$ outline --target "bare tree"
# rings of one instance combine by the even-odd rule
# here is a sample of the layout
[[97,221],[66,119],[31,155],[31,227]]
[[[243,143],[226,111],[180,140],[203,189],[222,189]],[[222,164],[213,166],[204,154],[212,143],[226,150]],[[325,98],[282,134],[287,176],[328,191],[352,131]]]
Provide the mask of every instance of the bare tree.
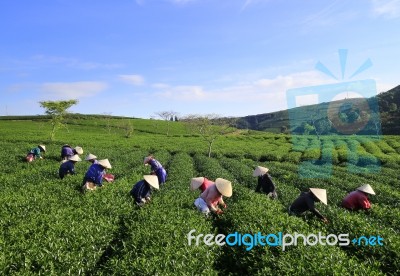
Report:
[[165,111],[155,112],[155,114],[156,116],[161,118],[166,121],[167,121],[167,130],[166,134],[167,136],[169,135],[170,127],[170,122],[174,120],[179,114],[180,113],[170,110],[172,111]]
[[112,127],[111,121],[112,119],[112,113],[110,112],[104,112],[103,115],[104,115],[104,119],[106,124],[106,129],[110,135]]
[[192,131],[200,135],[208,144],[208,157],[211,157],[211,153],[213,144],[216,139],[220,136],[228,133],[232,130],[232,126],[234,123],[235,119],[231,118],[224,118],[219,115],[215,114],[199,115],[192,114],[185,117],[182,121],[184,121]]
[[124,131],[125,132],[124,134],[125,138],[129,138],[133,135],[134,131],[134,127],[131,120],[127,119],[129,120],[123,120],[121,123],[121,127]]

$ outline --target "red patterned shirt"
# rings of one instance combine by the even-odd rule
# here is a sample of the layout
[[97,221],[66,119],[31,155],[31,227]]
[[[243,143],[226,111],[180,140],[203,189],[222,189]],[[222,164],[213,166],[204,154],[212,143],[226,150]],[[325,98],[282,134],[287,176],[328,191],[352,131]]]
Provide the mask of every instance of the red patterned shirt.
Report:
[[364,193],[360,191],[357,190],[350,193],[344,198],[342,202],[342,206],[348,209],[352,210],[367,209],[371,208],[371,204],[368,199],[368,196]]

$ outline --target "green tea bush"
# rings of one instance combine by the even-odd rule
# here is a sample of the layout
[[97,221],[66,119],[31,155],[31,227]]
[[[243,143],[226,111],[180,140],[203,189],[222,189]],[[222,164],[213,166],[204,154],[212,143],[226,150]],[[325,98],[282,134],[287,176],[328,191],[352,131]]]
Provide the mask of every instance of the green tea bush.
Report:
[[321,150],[318,148],[311,148],[313,149],[308,149],[304,151],[302,156],[302,160],[316,160],[320,158],[321,154]]
[[290,162],[293,163],[299,163],[301,159],[302,153],[294,151],[290,152],[284,156],[284,161]]
[[397,153],[400,153],[400,142],[394,138],[387,138],[387,140],[386,140],[389,146],[396,150]]
[[[42,122],[0,121],[1,141],[0,163],[2,170],[0,177],[0,274],[5,275],[81,275],[179,275],[262,274],[297,275],[301,274],[322,275],[399,275],[399,228],[400,184],[398,176],[400,140],[396,136],[384,137],[386,144],[361,136],[322,137],[321,142],[310,136],[294,136],[247,134],[245,139],[238,139],[233,136],[225,136],[215,141],[216,158],[206,158],[207,146],[201,139],[176,128],[175,134],[182,137],[166,136],[162,125],[159,132],[150,130],[147,122],[135,124],[135,137],[126,139],[119,133],[104,134],[104,122],[92,119],[76,120],[67,133],[61,131],[57,141],[51,142],[47,138],[50,127]],[[187,246],[187,235],[191,228],[202,234],[232,233],[236,231],[243,233],[294,233],[348,233],[352,237],[363,235],[381,235],[384,239],[384,246],[292,246],[283,251],[281,247],[255,246],[251,251],[242,246]],[[76,164],[76,174],[60,180],[57,173],[60,163],[60,148],[65,143],[82,146],[85,153],[91,152],[101,159],[108,158],[113,166],[108,172],[114,174],[116,180],[93,192],[83,194],[80,189],[83,176],[90,164],[84,161]],[[222,177],[233,182],[233,196],[226,199],[228,206],[223,215],[206,218],[198,212],[193,203],[200,193],[188,191],[190,179],[195,176],[205,176],[211,179]],[[152,152],[168,170],[168,182],[153,194],[151,202],[142,208],[136,206],[129,194],[130,188],[150,170],[143,163],[143,158]],[[326,226],[309,213],[296,218],[287,214],[287,209],[300,193],[311,187],[325,188],[328,193],[328,207],[318,203],[317,207],[330,221]],[[341,208],[340,204],[345,195],[365,183],[371,184],[377,195],[370,197],[372,208],[369,212],[349,212]],[[268,167],[277,187],[278,199],[274,200],[254,192],[258,180],[251,173],[257,165]],[[23,161],[26,151],[40,143],[45,143],[48,150],[43,159],[28,163]],[[302,153],[313,148],[321,148],[321,159],[306,166],[301,161]],[[343,167],[321,162],[324,156],[336,156]],[[364,146],[367,139],[375,145]],[[377,146],[380,152],[371,153]]]
[[376,145],[379,147],[382,152],[386,154],[391,153],[396,153],[396,150],[391,147],[387,142],[383,140],[380,140],[376,142]]

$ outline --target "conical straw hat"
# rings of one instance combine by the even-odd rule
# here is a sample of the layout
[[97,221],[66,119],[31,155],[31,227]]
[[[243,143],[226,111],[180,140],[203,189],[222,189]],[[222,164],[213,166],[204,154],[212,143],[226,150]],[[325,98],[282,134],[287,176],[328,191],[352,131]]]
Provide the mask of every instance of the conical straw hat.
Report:
[[265,167],[257,166],[253,173],[253,176],[256,177],[261,176],[268,172],[269,170],[269,169]]
[[327,205],[327,194],[325,189],[314,188],[310,188],[310,190],[320,201],[326,205]]
[[79,154],[83,154],[83,150],[82,147],[76,146],[75,148],[75,152],[76,150],[77,154],[81,155]]
[[39,145],[39,147],[43,149],[44,153],[46,150],[46,149],[45,145]]
[[375,193],[371,186],[368,184],[364,184],[364,185],[358,188],[357,189],[357,190],[373,195],[375,195]]
[[231,182],[222,178],[217,178],[215,182],[216,187],[217,189],[223,196],[230,197],[232,196],[232,187]]
[[204,181],[204,177],[195,177],[197,178],[192,178],[191,180],[190,189],[193,191],[197,189],[202,185]]
[[85,160],[87,161],[92,160],[97,158],[98,157],[90,153],[86,156]]
[[82,161],[80,157],[76,154],[77,155],[74,155],[67,160],[76,161]]
[[149,185],[158,190],[159,189],[159,185],[157,176],[155,175],[144,175],[143,177],[144,179]]
[[112,168],[110,163],[108,159],[102,159],[104,160],[100,160],[99,159],[98,164],[108,169],[111,169]]

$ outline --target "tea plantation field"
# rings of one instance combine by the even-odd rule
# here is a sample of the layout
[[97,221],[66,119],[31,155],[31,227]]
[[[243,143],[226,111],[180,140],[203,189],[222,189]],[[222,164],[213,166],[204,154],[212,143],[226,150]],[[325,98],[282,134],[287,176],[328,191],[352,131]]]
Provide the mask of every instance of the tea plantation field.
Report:
[[[329,136],[318,140],[312,136],[295,137],[254,132],[239,132],[220,137],[214,142],[212,159],[207,157],[207,144],[196,134],[187,133],[183,125],[174,122],[167,137],[161,121],[155,125],[149,120],[131,120],[135,132],[127,139],[121,127],[108,128],[103,121],[88,120],[76,121],[57,133],[55,141],[48,141],[50,126],[48,122],[0,120],[0,275],[30,275],[34,274],[55,275],[216,275],[220,274],[265,275],[400,275],[400,137]],[[250,251],[244,246],[208,246],[203,243],[189,246],[187,236],[193,228],[197,234],[264,233],[340,234],[347,233],[351,239],[362,236],[379,236],[383,238],[383,245],[350,244],[346,246],[306,246],[301,243],[297,246],[289,246],[283,251],[280,246],[254,246]],[[82,194],[79,187],[90,163],[80,161],[76,166],[77,175],[69,176],[62,180],[58,178],[61,146],[66,143],[83,147],[85,156],[89,151],[101,159],[108,158],[113,167],[109,172],[115,174],[115,181],[94,192]],[[221,177],[233,182],[233,197],[226,199],[228,207],[225,213],[217,217],[204,218],[195,208],[193,203],[200,193],[189,191],[190,178],[203,175],[211,179]],[[130,188],[150,170],[142,164],[143,158],[151,153],[166,167],[169,177],[164,187],[153,193],[152,202],[142,208],[137,207],[129,195]],[[326,225],[312,216],[295,217],[287,215],[287,208],[300,193],[311,187],[327,189],[328,206],[317,204],[317,208],[329,219]],[[368,212],[348,212],[339,206],[344,195],[365,183],[371,184],[377,195],[370,198],[374,207]],[[255,193],[256,179],[251,176],[256,165],[268,166],[278,189],[278,200],[271,200],[262,194]],[[43,142],[48,150],[43,159],[26,164],[24,158],[28,150]],[[314,165],[309,160],[321,160]]]

